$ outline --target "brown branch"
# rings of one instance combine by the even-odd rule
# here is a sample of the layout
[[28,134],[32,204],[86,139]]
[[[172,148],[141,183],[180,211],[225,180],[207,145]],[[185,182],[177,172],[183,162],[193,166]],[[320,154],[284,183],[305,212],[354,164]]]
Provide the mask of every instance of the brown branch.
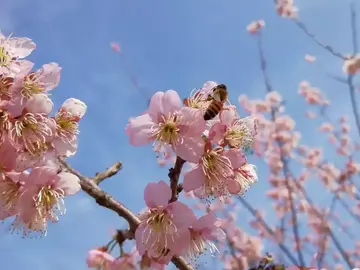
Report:
[[178,195],[181,191],[182,190],[182,186],[178,185],[178,183],[181,172],[183,166],[186,161],[181,158],[178,156],[177,155],[176,161],[174,167],[169,169],[169,173],[168,175],[170,179],[170,187],[172,191],[172,195],[170,201],[169,199],[169,203],[176,201],[178,199]]
[[[83,175],[79,172],[72,168],[65,160],[59,159],[61,165],[65,167],[69,172],[79,177],[82,190],[86,192],[89,196],[93,197],[98,204],[113,211],[125,219],[129,223],[130,231],[133,235],[135,233],[136,229],[140,223],[140,219],[138,217],[122,204],[114,199],[112,196],[102,190],[94,181],[94,180]],[[172,259],[172,263],[180,270],[193,270],[193,267],[190,265],[181,257],[174,256]]]
[[98,185],[104,180],[113,176],[118,173],[121,169],[122,168],[122,164],[121,162],[117,162],[103,172],[97,173],[96,173],[95,177],[92,178],[93,181]]

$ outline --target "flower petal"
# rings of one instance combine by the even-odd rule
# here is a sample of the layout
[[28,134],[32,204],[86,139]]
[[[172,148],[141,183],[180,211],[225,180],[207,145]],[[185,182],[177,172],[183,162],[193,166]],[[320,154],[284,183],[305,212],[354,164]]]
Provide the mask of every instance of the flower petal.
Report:
[[205,180],[205,176],[200,166],[198,166],[192,170],[191,170],[184,174],[183,187],[184,191],[187,192],[194,190],[200,187],[204,184]]
[[239,168],[246,163],[246,158],[244,154],[238,149],[230,149],[226,151],[225,150],[224,154],[230,161],[232,165],[233,169],[235,169]]
[[141,256],[145,254],[146,252],[146,248],[143,241],[143,237],[146,225],[145,223],[141,223],[136,230],[135,233],[136,246],[137,250]]
[[197,163],[204,152],[204,145],[205,143],[203,139],[199,136],[200,137],[183,137],[183,139],[182,144],[178,145],[177,146],[173,148],[174,152],[180,157],[185,160],[192,163]]
[[162,98],[162,106],[163,110],[162,113],[166,116],[173,113],[181,108],[182,104],[182,102],[177,92],[173,90],[167,90],[164,94]]
[[200,231],[207,228],[212,229],[215,225],[215,223],[217,220],[216,216],[211,213],[210,213],[202,216],[193,223],[192,228],[197,231]]
[[80,118],[82,118],[86,112],[87,108],[86,104],[80,100],[73,98],[69,98],[62,104],[61,109],[62,110],[64,110],[70,113],[74,116],[76,116]]
[[227,188],[229,192],[229,193],[234,194],[239,194],[242,188],[239,182],[232,178],[227,178],[226,182]]
[[184,228],[188,228],[196,219],[196,217],[192,210],[186,205],[185,204],[178,201],[177,201],[170,203],[166,209],[170,210],[173,215],[173,221],[175,226],[176,224],[177,229],[180,230]]
[[154,207],[164,206],[168,205],[168,201],[170,200],[171,196],[171,190],[169,186],[163,181],[159,181],[158,183],[150,183],[145,187],[144,196],[145,201],[146,205],[150,208],[156,208]]
[[71,173],[65,172],[60,172],[58,175],[60,178],[58,182],[57,181],[57,186],[61,188],[65,193],[67,196],[76,194],[81,188],[80,183],[80,179],[75,175]]
[[139,117],[129,119],[129,122],[126,127],[125,130],[126,133],[129,137],[130,144],[134,145],[135,146],[140,146],[148,144],[151,140],[152,128],[154,125],[154,123],[151,118],[149,114],[145,114],[138,116]]

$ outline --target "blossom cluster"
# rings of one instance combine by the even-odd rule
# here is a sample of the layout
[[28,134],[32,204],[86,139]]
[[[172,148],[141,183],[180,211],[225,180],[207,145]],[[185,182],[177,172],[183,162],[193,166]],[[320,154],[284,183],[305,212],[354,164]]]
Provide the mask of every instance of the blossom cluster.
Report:
[[85,113],[87,108],[82,101],[72,98],[67,99],[55,114],[51,116],[54,105],[49,97],[50,91],[57,87],[60,81],[61,68],[55,63],[44,64],[40,69],[33,70],[34,63],[26,59],[36,47],[35,43],[30,39],[23,37],[7,37],[0,33],[0,219],[4,220],[10,217],[14,217],[11,227],[11,231],[22,232],[25,237],[36,233],[42,235],[46,234],[48,221],[57,222],[59,216],[65,212],[64,203],[64,197],[75,193],[80,190],[78,177],[67,172],[62,172],[59,166],[58,157],[66,157],[73,156],[77,150],[78,123]]
[[[173,150],[178,160],[189,163],[190,169],[184,175],[182,187],[185,192],[192,192],[196,197],[209,200],[216,199],[222,200],[235,195],[242,195],[253,184],[258,180],[255,166],[247,162],[246,153],[251,148],[254,138],[257,133],[257,120],[251,116],[240,118],[235,107],[228,102],[223,104],[216,116],[210,120],[204,120],[204,114],[211,104],[212,91],[218,84],[212,81],[207,81],[202,88],[193,90],[188,98],[181,100],[177,92],[173,90],[155,93],[151,99],[148,109],[138,117],[130,118],[126,130],[130,143],[135,146],[141,146],[152,142],[154,151],[159,154],[163,153],[167,155],[169,146]],[[174,255],[189,258],[195,258],[208,250],[212,253],[218,250],[212,241],[224,238],[224,233],[220,226],[222,222],[210,213],[198,218],[188,206],[172,197],[172,189],[163,181],[156,183],[150,183],[146,186],[144,196],[147,208],[140,216],[141,222],[135,233],[137,250],[141,256],[149,258],[149,266],[153,264],[167,265]]]

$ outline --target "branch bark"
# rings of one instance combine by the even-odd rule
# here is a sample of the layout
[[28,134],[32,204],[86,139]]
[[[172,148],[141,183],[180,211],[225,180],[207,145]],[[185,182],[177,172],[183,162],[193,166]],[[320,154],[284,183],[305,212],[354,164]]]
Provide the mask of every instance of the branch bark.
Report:
[[182,168],[186,161],[181,158],[178,156],[177,156],[175,164],[173,168],[170,168],[168,176],[169,176],[170,180],[170,187],[172,191],[172,195],[170,201],[169,199],[169,203],[176,201],[178,199],[178,195],[182,190],[182,186],[178,184],[178,183]]
[[[68,171],[79,177],[82,190],[95,199],[95,200],[99,205],[104,207],[113,211],[123,218],[128,222],[130,229],[131,234],[128,236],[133,238],[136,230],[140,223],[140,219],[126,207],[121,203],[116,200],[110,195],[104,191],[96,184],[95,180],[85,176],[73,168],[63,159],[59,159],[61,165]],[[192,266],[190,265],[181,257],[174,256],[172,259],[172,263],[180,270],[194,270]],[[108,169],[108,177],[115,175],[119,170],[121,166],[115,165],[116,163]],[[102,179],[100,182],[106,178],[106,172],[96,175],[103,175],[98,179]],[[120,167],[115,173],[115,170],[111,171],[111,169],[116,167]]]

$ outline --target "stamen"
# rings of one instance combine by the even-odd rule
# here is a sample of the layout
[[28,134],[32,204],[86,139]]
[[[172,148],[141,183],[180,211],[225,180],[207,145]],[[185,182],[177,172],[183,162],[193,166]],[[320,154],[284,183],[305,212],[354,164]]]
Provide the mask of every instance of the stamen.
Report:
[[24,84],[23,88],[22,88],[21,92],[20,92],[23,98],[28,99],[34,95],[37,94],[43,93],[45,89],[42,82],[36,77],[36,73],[33,72],[31,73],[25,77]]
[[9,52],[7,52],[3,46],[0,46],[0,67],[4,67],[8,66],[11,60],[11,56],[10,56]]
[[159,124],[154,130],[153,128],[153,136],[155,139],[153,146],[155,151],[158,152],[164,147],[168,145],[176,145],[183,142],[179,142],[178,138],[178,134],[180,130],[178,126],[178,125],[180,121],[180,117],[176,114],[172,114],[167,117],[163,116],[162,117],[161,121]]

